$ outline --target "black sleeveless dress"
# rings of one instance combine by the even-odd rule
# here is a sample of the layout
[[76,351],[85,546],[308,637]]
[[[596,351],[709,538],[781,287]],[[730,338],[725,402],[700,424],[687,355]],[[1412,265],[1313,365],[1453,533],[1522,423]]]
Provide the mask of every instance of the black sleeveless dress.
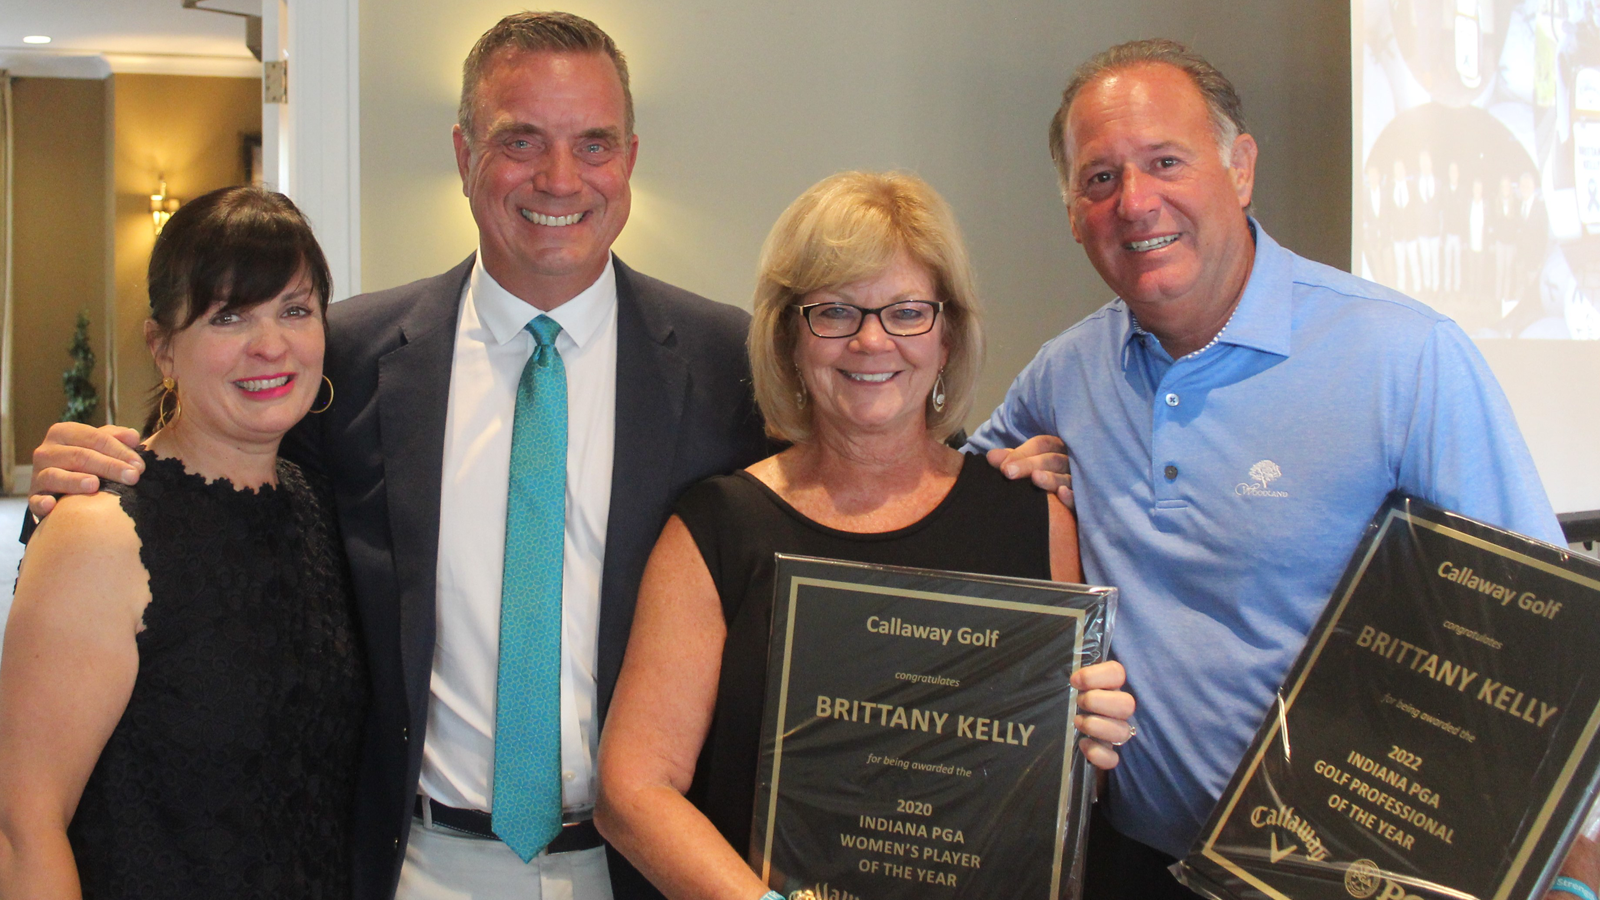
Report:
[[865,534],[835,530],[806,518],[755,477],[743,471],[698,483],[680,499],[674,510],[686,526],[701,553],[721,598],[727,629],[713,719],[687,797],[741,854],[749,847],[757,771],[775,571],[774,553],[781,552],[860,562],[1045,579],[1050,577],[1047,495],[1026,481],[1010,482],[978,456],[968,455],[952,489],[935,509],[918,522],[897,531]]
[[140,666],[128,706],[98,759],[68,831],[85,897],[342,898],[350,896],[350,833],[361,726],[368,691],[351,587],[328,492],[313,489],[295,465],[279,460],[277,486],[254,492],[186,473],[180,462],[141,451],[147,467],[137,486],[108,485],[135,524],[152,595],[137,642]]

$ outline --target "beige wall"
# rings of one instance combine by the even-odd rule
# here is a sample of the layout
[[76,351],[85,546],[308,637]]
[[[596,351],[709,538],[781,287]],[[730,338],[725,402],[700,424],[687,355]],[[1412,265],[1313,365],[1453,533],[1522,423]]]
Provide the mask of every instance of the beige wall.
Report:
[[135,427],[143,424],[146,394],[159,378],[142,339],[142,327],[149,310],[144,278],[155,238],[148,201],[164,174],[170,195],[186,200],[248,179],[242,155],[242,137],[262,130],[259,79],[131,74],[120,74],[110,77],[115,139],[112,146],[113,240],[112,277],[116,350],[116,422]]
[[18,77],[13,83],[15,168],[14,173],[13,270],[15,338],[13,380],[17,459],[6,464],[31,465],[31,453],[51,424],[59,420],[66,405],[61,376],[71,363],[68,351],[78,310],[86,310],[91,320],[91,345],[97,357],[95,382],[102,401],[95,422],[104,421],[105,407],[105,291],[106,189],[104,161],[106,82],[91,80]]
[[[594,19],[618,40],[632,67],[641,143],[632,220],[616,246],[618,254],[643,271],[723,301],[748,306],[756,254],[770,224],[793,196],[821,177],[844,168],[909,168],[925,176],[951,200],[966,230],[988,306],[991,349],[976,408],[983,416],[1043,340],[1108,300],[1107,291],[1071,240],[1045,145],[1045,129],[1072,66],[1113,42],[1156,35],[1188,41],[1237,81],[1262,152],[1255,205],[1264,226],[1289,247],[1340,267],[1349,261],[1349,14],[1346,0],[1130,0],[1121,4],[1023,0],[823,0],[798,5],[725,1],[570,0],[564,7]],[[475,232],[455,173],[449,136],[459,88],[459,63],[480,32],[520,4],[488,0],[364,0],[361,11],[362,281],[369,291],[440,272],[474,248]]]

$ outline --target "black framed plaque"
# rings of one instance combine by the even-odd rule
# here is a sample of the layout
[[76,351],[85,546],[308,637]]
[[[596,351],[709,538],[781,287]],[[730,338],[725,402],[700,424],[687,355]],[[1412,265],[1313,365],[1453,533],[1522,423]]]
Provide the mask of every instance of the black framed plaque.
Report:
[[1033,900],[1076,899],[1081,883],[1081,856],[1093,783],[1073,726],[1077,697],[1067,678],[1078,668],[1104,659],[1114,614],[1115,589],[842,562],[779,554],[759,773],[749,861],[760,876],[785,897],[821,900],[1006,897]]
[[1594,798],[1600,749],[1600,567],[1593,560],[1395,494],[1379,510],[1239,768],[1180,870],[1189,887],[1219,898],[1268,897],[1278,900],[1430,900],[1523,900],[1544,895]]

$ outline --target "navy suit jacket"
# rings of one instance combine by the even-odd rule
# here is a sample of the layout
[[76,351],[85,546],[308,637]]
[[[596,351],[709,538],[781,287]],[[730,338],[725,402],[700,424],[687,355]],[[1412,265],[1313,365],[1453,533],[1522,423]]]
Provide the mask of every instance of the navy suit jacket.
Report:
[[[328,477],[334,489],[372,675],[373,695],[366,726],[355,822],[356,897],[366,900],[386,900],[394,894],[411,821],[422,758],[436,626],[436,573],[443,447],[458,309],[473,258],[442,275],[330,305],[326,372],[336,389],[331,409],[305,419],[286,439],[283,454]],[[618,333],[615,457],[601,594],[598,648],[599,714],[603,723],[619,672],[645,563],[676,498],[690,485],[706,477],[746,466],[769,452],[753,402],[745,344],[749,315],[641,275],[617,261]],[[620,899],[659,896],[617,853],[609,850],[615,895]]]

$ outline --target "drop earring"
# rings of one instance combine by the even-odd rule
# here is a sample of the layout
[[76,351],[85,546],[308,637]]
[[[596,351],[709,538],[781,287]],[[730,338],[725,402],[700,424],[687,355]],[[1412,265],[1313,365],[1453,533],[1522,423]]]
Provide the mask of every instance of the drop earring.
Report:
[[[177,394],[175,380],[170,377],[164,377],[161,383],[164,392],[158,397],[156,431],[164,429],[169,423],[177,418],[181,411],[181,401]],[[170,413],[168,412],[167,403],[169,396],[172,400]]]

